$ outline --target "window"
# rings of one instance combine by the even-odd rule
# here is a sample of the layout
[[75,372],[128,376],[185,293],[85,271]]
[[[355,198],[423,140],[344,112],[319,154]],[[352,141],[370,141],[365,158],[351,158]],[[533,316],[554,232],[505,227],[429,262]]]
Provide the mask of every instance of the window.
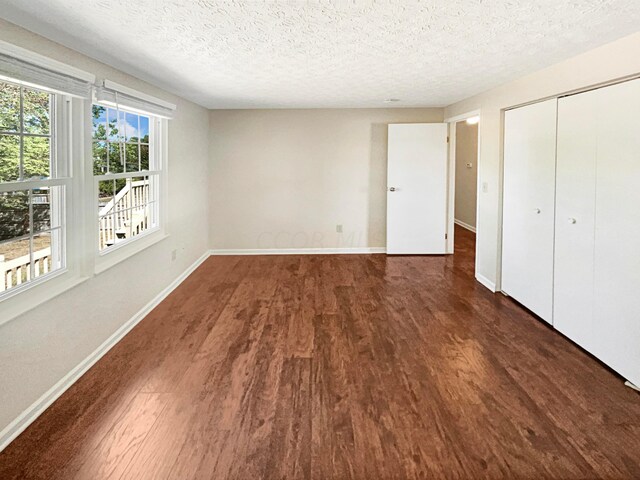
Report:
[[65,268],[65,226],[64,203],[69,180],[67,162],[57,141],[56,133],[58,120],[63,115],[62,96],[8,81],[0,80],[0,297],[40,278]]
[[93,168],[97,187],[98,205],[98,250],[102,253],[108,252],[112,247],[131,241],[138,236],[156,229],[159,225],[159,194],[161,167],[155,144],[160,121],[158,118],[100,104],[94,104],[92,108],[93,124]]

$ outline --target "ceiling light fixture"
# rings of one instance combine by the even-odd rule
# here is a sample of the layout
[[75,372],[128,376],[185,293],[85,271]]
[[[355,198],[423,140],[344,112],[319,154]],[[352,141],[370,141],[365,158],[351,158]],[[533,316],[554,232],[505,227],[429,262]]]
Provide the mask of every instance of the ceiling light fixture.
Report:
[[469,118],[466,120],[466,123],[470,125],[474,125],[479,123],[480,117],[478,116],[474,116]]

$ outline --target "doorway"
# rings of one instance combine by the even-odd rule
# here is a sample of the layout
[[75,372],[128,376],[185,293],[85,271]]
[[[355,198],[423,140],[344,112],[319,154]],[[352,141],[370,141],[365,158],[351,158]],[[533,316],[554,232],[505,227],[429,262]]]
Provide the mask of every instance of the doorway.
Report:
[[478,189],[479,134],[480,122],[479,112],[469,112],[471,113],[447,120],[449,124],[450,140],[450,162],[449,166],[450,176],[449,214],[451,238],[450,245],[450,253],[457,254],[472,263],[475,271],[475,260],[477,248],[476,235],[477,231]]

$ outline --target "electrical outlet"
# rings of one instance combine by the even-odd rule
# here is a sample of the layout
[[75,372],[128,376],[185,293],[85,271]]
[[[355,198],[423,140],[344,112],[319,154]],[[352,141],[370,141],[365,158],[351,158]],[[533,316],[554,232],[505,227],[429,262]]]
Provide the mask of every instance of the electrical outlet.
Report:
[[177,251],[175,248],[173,251],[172,249],[171,256],[171,260],[174,261],[176,260],[177,256]]
[[342,233],[343,231],[343,226],[341,224],[337,224],[339,225],[336,225],[336,232],[338,233]]

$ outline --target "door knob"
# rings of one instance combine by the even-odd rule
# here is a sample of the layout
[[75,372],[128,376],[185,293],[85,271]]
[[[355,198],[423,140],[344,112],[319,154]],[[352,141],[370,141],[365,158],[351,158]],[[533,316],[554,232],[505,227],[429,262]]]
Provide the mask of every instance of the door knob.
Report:
[[568,220],[569,223],[572,224],[576,224],[576,220],[575,218],[571,218],[571,216]]
[[540,214],[541,212],[542,211],[538,208],[534,209],[534,211],[536,214]]
[[394,192],[396,191],[396,188],[395,187],[391,187],[390,186],[389,191]]

